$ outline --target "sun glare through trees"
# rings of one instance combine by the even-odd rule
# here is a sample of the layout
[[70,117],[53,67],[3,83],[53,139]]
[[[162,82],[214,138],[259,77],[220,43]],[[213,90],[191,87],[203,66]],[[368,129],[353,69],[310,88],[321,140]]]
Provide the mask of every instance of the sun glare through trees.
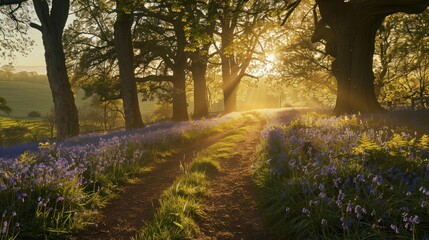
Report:
[[[286,239],[429,239],[429,19],[428,0],[86,0],[0,0],[0,119],[0,240],[13,239]],[[33,66],[24,66],[19,59],[25,59]]]

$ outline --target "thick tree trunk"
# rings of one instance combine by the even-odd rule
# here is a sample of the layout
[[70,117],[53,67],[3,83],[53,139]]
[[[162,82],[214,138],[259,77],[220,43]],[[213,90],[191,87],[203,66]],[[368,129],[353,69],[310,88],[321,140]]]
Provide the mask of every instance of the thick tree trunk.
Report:
[[192,63],[191,68],[193,78],[194,86],[194,110],[193,119],[199,119],[203,117],[207,117],[209,113],[207,99],[206,73],[207,71],[207,61],[199,61],[198,59],[194,59]]
[[188,107],[186,96],[186,80],[185,69],[179,67],[174,71],[173,76],[174,79],[173,84],[173,111],[172,120],[177,121],[185,121],[189,120],[189,118],[187,110],[187,105]]
[[224,112],[229,113],[237,111],[237,96],[238,84],[234,81],[235,79],[234,78],[230,79],[224,79],[223,86],[224,106]]
[[121,85],[121,90],[125,119],[125,125],[126,129],[132,129],[144,127],[140,112],[136,84],[135,80],[133,59],[134,59],[131,28],[133,23],[133,15],[128,13],[122,8],[121,1],[117,1],[117,18],[114,27],[115,46],[118,60]]
[[395,1],[387,0],[367,0],[352,2],[340,0],[316,0],[322,17],[321,24],[316,25],[315,35],[314,33],[312,40],[317,41],[324,38],[327,42],[327,53],[336,58],[332,66],[334,74],[337,80],[338,91],[334,114],[339,115],[345,113],[370,112],[375,112],[383,110],[377,100],[374,90],[373,58],[376,32],[380,26],[385,17],[396,12],[417,13],[422,11],[429,5],[429,1],[423,0],[399,0]]
[[40,0],[33,0],[35,10],[41,25],[31,23],[31,26],[41,31],[42,35],[43,43],[45,50],[45,59],[47,67],[47,74],[54,102],[55,116],[55,123],[57,131],[57,138],[62,139],[68,137],[75,136],[79,134],[78,112],[75,104],[74,97],[69,81],[65,63],[65,56],[63,48],[62,39],[63,30],[67,19],[70,2],[67,0],[52,0],[51,11],[47,2]]
[[53,98],[54,103],[57,134],[57,139],[62,139],[68,137],[79,135],[79,129],[78,114],[72,90],[69,81],[65,64],[65,57],[60,36],[55,37],[49,30],[45,30],[43,36],[43,42],[45,49],[45,57],[47,68],[47,74]]
[[184,24],[181,20],[181,18],[177,18],[179,19],[174,23],[174,27],[177,43],[177,52],[174,60],[173,73],[173,111],[172,120],[177,121],[185,121],[189,120],[187,109],[188,106],[186,96],[186,77],[187,63],[188,57],[185,49],[187,42],[185,33],[184,28]]

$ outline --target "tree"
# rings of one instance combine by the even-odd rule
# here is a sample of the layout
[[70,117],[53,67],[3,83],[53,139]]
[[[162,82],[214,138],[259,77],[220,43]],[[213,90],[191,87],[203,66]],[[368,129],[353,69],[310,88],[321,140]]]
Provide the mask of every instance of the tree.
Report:
[[115,47],[119,66],[119,70],[121,85],[121,92],[125,116],[125,125],[126,129],[131,129],[144,127],[139,108],[137,93],[137,89],[135,81],[134,68],[134,51],[132,39],[132,32],[131,27],[133,26],[134,18],[134,2],[127,0],[116,0],[116,11],[117,17],[114,25]]
[[2,24],[0,28],[0,42],[1,46],[0,51],[0,55],[5,59],[14,57],[16,53],[25,54],[34,42],[29,38],[27,34],[28,26],[28,22],[30,21],[30,17],[28,9],[29,5],[27,0],[2,0],[0,3],[0,19]]
[[40,118],[41,116],[41,114],[37,111],[31,111],[28,113],[28,117],[33,118]]
[[74,136],[79,134],[79,129],[78,114],[65,63],[65,57],[62,40],[63,31],[68,17],[70,4],[70,0],[53,0],[49,2],[46,0],[33,0],[35,11],[41,24],[31,23],[30,26],[38,30],[42,33],[43,44],[45,49],[45,58],[47,69],[48,80],[50,85],[54,103],[56,119],[57,137],[59,139]]
[[13,67],[12,63],[7,64],[9,65],[3,65],[1,68],[6,74],[8,78],[8,81],[10,81],[12,76],[16,70],[14,66]]
[[193,118],[197,119],[208,116],[209,112],[207,88],[207,71],[210,55],[209,50],[213,43],[213,37],[216,25],[216,16],[217,12],[215,6],[215,1],[204,2],[200,5],[196,2],[192,5],[188,5],[187,30],[188,39],[189,43],[187,47],[192,65],[190,67],[192,74],[194,86],[194,109]]
[[323,38],[327,43],[326,49],[328,53],[335,58],[332,64],[333,73],[337,80],[337,98],[334,110],[334,114],[352,113],[361,112],[374,112],[383,110],[375,97],[374,88],[373,57],[376,32],[381,25],[385,17],[397,12],[414,13],[419,13],[426,9],[429,4],[429,1],[423,0],[352,0],[348,1],[340,0],[316,0],[320,11],[321,17],[316,26],[312,41],[319,41]]
[[271,51],[275,53],[277,60],[272,63],[274,67],[268,74],[268,81],[274,94],[281,98],[280,101],[286,100],[288,104],[308,104],[315,101],[322,102],[324,106],[333,106],[333,102],[337,90],[335,79],[331,72],[331,63],[332,59],[325,51],[325,45],[320,42],[313,44],[311,41],[311,37],[314,31],[314,16],[317,16],[317,8],[314,7],[313,1],[305,0],[301,2],[300,8],[295,10],[288,20],[281,28],[269,33],[270,38],[265,41],[273,41],[274,49]]
[[251,76],[246,72],[248,67],[255,58],[254,54],[256,54],[258,49],[260,37],[270,29],[270,23],[273,15],[275,22],[277,15],[288,7],[288,1],[276,1],[256,0],[252,1],[236,0],[224,1],[218,4],[218,14],[219,28],[217,32],[221,39],[221,45],[217,48],[221,58],[221,63],[223,84],[224,106],[225,112],[232,112],[237,110],[237,93],[240,82],[246,76]]
[[8,116],[12,111],[12,109],[5,104],[7,104],[6,100],[2,97],[0,95],[0,111],[6,113]]
[[171,1],[161,1],[146,2],[146,6],[139,6],[139,15],[147,28],[146,29],[159,38],[146,42],[142,43],[140,51],[146,55],[149,46],[153,48],[149,51],[150,61],[154,60],[158,62],[161,61],[161,65],[158,64],[163,71],[163,76],[158,76],[150,74],[137,79],[140,82],[146,82],[150,81],[157,82],[168,82],[172,83],[171,96],[172,94],[173,112],[172,119],[178,121],[189,120],[187,109],[188,106],[186,96],[186,73],[188,65],[189,54],[186,50],[188,43],[185,29],[186,23],[185,13],[187,2],[177,1]]

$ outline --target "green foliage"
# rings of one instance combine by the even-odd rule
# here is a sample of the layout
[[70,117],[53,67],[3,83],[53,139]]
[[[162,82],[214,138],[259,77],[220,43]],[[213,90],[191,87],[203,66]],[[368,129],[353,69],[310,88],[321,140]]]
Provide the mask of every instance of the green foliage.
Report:
[[28,117],[33,118],[40,118],[42,115],[37,111],[32,111],[28,113]]
[[6,100],[2,97],[0,95],[0,111],[1,111],[9,115],[12,111],[12,109],[5,104],[7,103]]

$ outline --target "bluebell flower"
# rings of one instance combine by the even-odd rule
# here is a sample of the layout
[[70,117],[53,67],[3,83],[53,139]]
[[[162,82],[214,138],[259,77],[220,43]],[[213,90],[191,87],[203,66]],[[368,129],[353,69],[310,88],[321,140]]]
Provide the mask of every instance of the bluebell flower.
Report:
[[397,234],[399,234],[399,227],[398,229],[397,225],[393,224],[390,225],[392,226],[390,226],[393,231]]

